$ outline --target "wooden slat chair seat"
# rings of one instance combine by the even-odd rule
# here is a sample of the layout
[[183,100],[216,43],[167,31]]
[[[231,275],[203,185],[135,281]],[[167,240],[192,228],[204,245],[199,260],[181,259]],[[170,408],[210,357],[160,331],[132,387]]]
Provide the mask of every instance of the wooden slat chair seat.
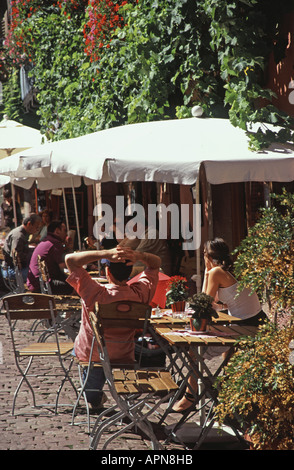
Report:
[[[68,380],[77,396],[77,390],[69,375],[73,362],[72,352],[73,346],[73,342],[69,341],[64,342],[60,341],[55,321],[57,314],[54,297],[44,294],[23,293],[19,294],[9,295],[3,298],[3,309],[8,321],[16,365],[21,376],[20,381],[15,391],[12,408],[12,416],[14,414],[16,399],[23,383],[26,383],[32,395],[33,406],[36,407],[35,393],[30,380],[30,369],[35,358],[44,358],[45,362],[48,362],[48,357],[57,358],[60,367],[62,379],[56,394],[55,409],[55,414],[57,412],[59,396],[65,382]],[[25,322],[29,322],[33,320],[51,320],[51,327],[54,331],[54,342],[35,342],[31,341],[25,345],[20,344],[24,342],[19,336],[22,332],[14,329],[13,322],[17,320]],[[46,375],[43,371],[42,367],[38,367],[37,377]],[[69,366],[64,362],[69,359]],[[57,375],[57,370],[53,377]],[[40,406],[49,406],[47,405],[37,405]],[[36,377],[36,372],[33,376]]]
[[[120,424],[119,430],[113,433],[105,442],[103,449],[107,447],[108,443],[128,430],[138,427],[149,438],[154,449],[163,449],[154,433],[148,418],[155,413],[159,406],[171,396],[178,388],[168,371],[164,369],[148,368],[141,368],[140,364],[120,365],[111,363],[104,334],[104,328],[130,327],[136,329],[146,329],[151,313],[151,307],[135,302],[116,302],[106,305],[96,305],[95,312],[88,312],[93,330],[94,338],[97,345],[109,392],[116,406],[110,408],[110,416],[106,409],[98,416],[91,432],[91,438],[90,449],[96,449],[103,434],[108,431],[113,425]],[[122,418],[128,418],[127,424],[122,425]],[[118,342],[123,342],[123,338],[117,338]]]
[[37,343],[29,345],[25,347],[18,351],[19,356],[33,356],[35,355],[58,356],[60,352],[61,355],[67,354],[71,352],[73,348],[73,342],[68,342],[64,343],[59,343],[59,348],[56,343]]

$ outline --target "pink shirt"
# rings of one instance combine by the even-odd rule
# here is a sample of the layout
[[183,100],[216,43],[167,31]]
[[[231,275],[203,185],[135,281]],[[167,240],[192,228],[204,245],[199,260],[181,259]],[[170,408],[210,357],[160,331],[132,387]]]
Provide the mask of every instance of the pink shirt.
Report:
[[[158,269],[153,269],[147,268],[141,274],[137,282],[132,283],[131,285],[119,286],[112,284],[99,284],[94,280],[90,276],[83,268],[79,268],[70,274],[67,281],[76,291],[84,301],[86,306],[89,311],[93,310],[96,302],[103,304],[108,304],[113,302],[125,300],[139,302],[149,305],[155,293],[158,280]],[[128,328],[114,328],[105,330],[105,340],[109,342],[113,338],[121,337],[125,343],[110,342],[108,346],[108,350],[110,358],[113,362],[117,361],[122,362],[130,362],[134,361],[134,338],[135,330]],[[74,344],[75,353],[79,360],[84,361],[88,361],[90,353],[93,335],[91,324],[86,310],[83,306],[80,330]],[[99,356],[97,347],[94,348],[93,355],[93,360],[99,363]]]

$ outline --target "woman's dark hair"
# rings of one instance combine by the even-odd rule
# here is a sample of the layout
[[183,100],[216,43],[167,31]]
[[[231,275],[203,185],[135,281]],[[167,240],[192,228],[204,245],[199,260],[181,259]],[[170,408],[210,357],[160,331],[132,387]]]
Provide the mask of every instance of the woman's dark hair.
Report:
[[226,242],[221,238],[216,238],[213,240],[207,241],[204,245],[204,249],[209,257],[213,259],[213,262],[225,270],[229,270],[233,264],[232,261],[229,248]]

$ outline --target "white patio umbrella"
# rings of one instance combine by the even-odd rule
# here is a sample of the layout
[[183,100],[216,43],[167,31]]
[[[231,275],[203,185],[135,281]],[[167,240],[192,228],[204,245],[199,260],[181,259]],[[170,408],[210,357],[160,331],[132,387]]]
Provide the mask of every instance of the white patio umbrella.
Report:
[[24,125],[18,122],[13,120],[9,120],[6,114],[3,119],[0,123],[0,159],[23,150],[34,146],[42,143],[46,139],[42,135],[39,130]]
[[[67,141],[63,142],[59,152],[52,152],[51,166],[54,172],[67,172],[101,181],[111,180],[117,182],[140,181],[173,183],[187,185],[196,185],[196,205],[200,202],[198,177],[201,164],[205,166],[207,181],[212,184],[252,181],[276,181],[285,182],[294,180],[294,151],[292,145],[272,145],[270,149],[260,152],[250,152],[248,137],[245,131],[235,127],[226,119],[187,118],[189,119],[158,121],[121,126],[98,132],[79,138],[83,148],[76,153],[64,151],[70,148]],[[197,290],[201,290],[200,275],[200,248],[196,252],[197,262]]]
[[[13,154],[31,147],[37,145],[46,140],[39,130],[22,124],[18,122],[13,120],[9,120],[8,116],[4,115],[3,119],[0,123],[0,159],[4,158]],[[15,195],[14,186],[11,180],[12,195],[14,212],[14,218],[16,222],[15,199]],[[9,179],[5,184],[9,183]]]
[[[44,190],[59,188],[72,188],[73,198],[77,224],[77,231],[79,242],[79,248],[81,248],[79,225],[74,188],[80,186],[83,178],[84,182],[88,185],[103,179],[103,174],[104,160],[96,159],[96,147],[94,142],[87,135],[81,137],[42,144],[20,152],[0,161],[0,174],[5,175],[9,175],[14,183],[25,188],[30,188],[35,180],[39,189]],[[95,170],[86,171],[89,164],[89,159],[95,161]],[[68,168],[63,168],[63,164],[69,164]],[[86,155],[86,165],[82,165]]]
[[[136,181],[164,182],[191,185],[196,183],[201,163],[205,166],[208,181],[213,184],[246,181],[292,181],[294,177],[294,146],[273,144],[269,149],[261,152],[251,152],[248,147],[248,137],[242,129],[234,127],[227,119],[201,118],[188,118],[180,120],[157,121],[127,125],[100,131],[77,138],[48,143],[18,153],[18,157],[26,157],[15,175],[19,177],[37,176],[37,170],[50,166],[50,177],[54,178],[57,173],[65,178],[71,176],[83,177],[86,183],[109,181],[121,182]],[[9,174],[2,164],[3,160],[0,164],[0,174]],[[48,184],[40,180],[39,184]]]
[[67,208],[64,188],[72,188],[76,220],[79,249],[81,249],[81,242],[79,226],[79,220],[74,187],[80,187],[82,181],[81,177],[63,172],[58,174],[52,172],[50,164],[51,160],[51,146],[47,143],[10,156],[0,160],[0,174],[9,176],[12,185],[16,185],[29,190],[35,181],[39,190],[46,190],[60,188],[63,192],[63,200],[64,204],[67,229],[69,229]]
[[[87,181],[113,181],[117,182],[140,181],[164,182],[188,185],[194,185],[198,180],[200,165],[204,165],[208,182],[214,184],[249,181],[278,181],[285,182],[294,180],[294,151],[291,145],[273,145],[270,149],[258,153],[248,150],[248,137],[243,130],[235,127],[226,119],[202,118],[189,118],[180,120],[157,121],[127,125],[100,131],[80,137],[46,144],[23,152],[24,156],[44,157],[44,150],[50,155],[50,169],[55,174],[71,175],[82,177]],[[26,158],[26,162],[28,171],[30,166],[30,159]],[[2,174],[0,163],[0,174]]]

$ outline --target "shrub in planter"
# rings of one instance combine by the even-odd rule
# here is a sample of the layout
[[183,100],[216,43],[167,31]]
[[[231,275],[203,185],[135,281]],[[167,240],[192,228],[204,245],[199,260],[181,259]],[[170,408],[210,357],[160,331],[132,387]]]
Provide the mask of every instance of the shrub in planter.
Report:
[[261,216],[257,223],[249,230],[249,234],[235,251],[237,257],[234,266],[234,273],[238,277],[240,290],[246,287],[258,293],[262,301],[267,302],[270,310],[270,317],[276,324],[279,320],[279,315],[287,312],[290,319],[294,317],[294,308],[293,304],[294,290],[294,195],[284,190],[281,195],[271,194],[273,206],[261,210]]
[[227,417],[238,419],[241,429],[248,434],[253,448],[257,450],[294,450],[294,368],[289,361],[289,344],[294,336],[293,328],[288,328],[279,329],[274,323],[269,322],[259,328],[256,337],[240,341],[237,352],[233,355],[224,371],[224,375],[218,379],[219,395],[219,403],[216,409],[216,418],[220,424],[224,423]]

